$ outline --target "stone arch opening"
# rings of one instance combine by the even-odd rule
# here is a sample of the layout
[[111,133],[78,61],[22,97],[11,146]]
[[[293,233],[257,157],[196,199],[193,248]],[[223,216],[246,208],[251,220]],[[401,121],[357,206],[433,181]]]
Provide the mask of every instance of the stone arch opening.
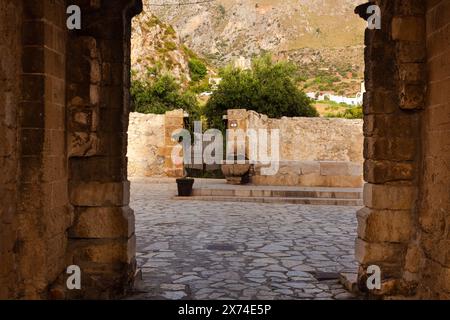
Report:
[[[189,202],[171,205],[165,202],[159,203],[161,199],[155,199],[158,204],[157,206],[146,205],[144,200],[145,192],[150,193],[154,190],[148,187],[147,189],[140,183],[139,178],[146,175],[166,173],[167,177],[176,176],[180,173],[179,167],[174,166],[170,159],[172,148],[175,143],[171,139],[172,129],[177,129],[183,126],[183,112],[176,111],[165,115],[157,115],[146,117],[143,115],[134,115],[132,132],[133,136],[129,144],[133,144],[133,152],[129,157],[134,159],[129,159],[132,164],[132,170],[128,171],[139,174],[134,176],[137,180],[132,180],[134,183],[136,195],[135,199],[138,227],[141,231],[137,232],[139,261],[139,265],[143,270],[145,281],[144,285],[148,286],[155,285],[152,289],[162,296],[167,293],[169,297],[181,297],[186,287],[181,280],[192,278],[193,282],[197,281],[202,282],[197,277],[203,267],[202,263],[196,268],[193,256],[198,253],[202,257],[201,252],[203,248],[214,247],[229,247],[229,243],[221,243],[233,241],[224,237],[220,240],[212,238],[210,246],[201,239],[196,243],[192,242],[188,233],[180,227],[180,230],[174,228],[170,229],[170,225],[187,224],[189,219],[198,223],[198,219],[202,219],[203,224],[209,224],[210,217],[203,215],[187,217],[182,209],[178,210],[173,207],[177,206],[180,208],[185,207],[193,212],[202,211],[204,207],[192,208]],[[147,155],[146,149],[150,143],[154,143],[155,137],[159,134],[161,145],[159,150],[163,150],[164,160],[164,167],[159,170],[155,170],[152,166],[153,159],[147,162],[140,159]],[[248,116],[258,117],[251,114],[249,116],[246,110],[234,110],[228,113],[228,121],[233,120],[242,128],[247,128]],[[172,234],[180,234],[178,240],[184,237],[192,246],[186,246],[181,250],[179,245],[175,258],[174,249],[170,247],[169,240],[176,243],[177,239]],[[237,215],[232,208],[224,212],[215,212],[214,208],[219,206],[212,202],[208,205],[213,209],[210,210],[219,216],[224,214]],[[352,211],[350,220],[345,218],[345,222],[337,221],[337,225],[351,224],[356,222],[356,217]],[[164,220],[158,212],[158,207],[164,208],[168,213],[176,212],[175,215],[166,214],[170,217]],[[136,51],[140,53],[134,62],[145,61],[145,57],[141,49]],[[163,233],[156,229],[148,226],[152,223],[156,224],[165,230],[170,230]],[[221,274],[228,272],[229,277],[237,277],[230,266],[229,270],[224,270],[224,272],[216,272]],[[145,235],[143,229],[146,232],[156,233],[161,236],[157,239],[153,236]],[[362,151],[363,139],[362,134],[359,140],[361,155],[358,157],[362,158]],[[166,187],[158,184],[155,191],[155,194]],[[335,257],[346,254],[339,251],[339,254],[335,254],[330,260],[337,260]],[[179,256],[183,256],[189,263],[185,266],[184,261],[180,261]],[[354,153],[358,153],[358,147],[353,148],[349,147],[350,151]],[[204,234],[208,233],[198,225],[197,226],[199,232]],[[175,276],[178,274],[181,276],[172,283],[171,276]],[[160,292],[159,282],[163,282],[162,286],[167,289]],[[175,269],[173,261],[179,261],[179,266]],[[155,216],[153,220],[146,211],[152,212]],[[326,266],[322,266],[323,271],[331,271]],[[199,292],[203,293],[206,291],[196,288],[192,288]],[[188,227],[195,228],[195,223],[191,223]],[[152,150],[152,156],[159,151]],[[187,251],[192,254],[183,254],[183,251]],[[300,267],[296,273],[301,275]],[[143,38],[142,43],[146,43],[147,39]],[[295,261],[286,263],[295,265]],[[353,243],[349,245],[353,251]],[[146,127],[139,130],[138,126]],[[151,197],[147,202],[154,201]],[[298,230],[302,228],[299,222]],[[210,261],[205,256],[204,261]],[[152,167],[146,172],[145,171],[148,167]],[[145,26],[145,21],[140,22]],[[181,215],[185,220],[180,220]],[[175,187],[175,181],[171,182]],[[352,243],[354,236],[352,231]],[[179,269],[183,267],[184,268],[181,272]],[[312,269],[304,269],[305,270],[312,271]],[[173,274],[166,274],[170,271]],[[204,289],[211,289],[206,286]],[[349,178],[348,183],[352,183]],[[356,269],[356,264],[352,269]],[[178,293],[174,288],[178,288]],[[153,124],[148,125],[149,121]],[[323,159],[326,160],[335,160],[333,159]],[[154,283],[150,284],[152,279]],[[165,256],[169,257],[164,260]],[[155,275],[160,272],[159,276]],[[159,166],[155,163],[155,167]],[[177,192],[173,191],[173,195]],[[212,225],[211,229],[215,229]],[[143,150],[136,150],[139,148]],[[324,240],[324,242],[331,239]]]

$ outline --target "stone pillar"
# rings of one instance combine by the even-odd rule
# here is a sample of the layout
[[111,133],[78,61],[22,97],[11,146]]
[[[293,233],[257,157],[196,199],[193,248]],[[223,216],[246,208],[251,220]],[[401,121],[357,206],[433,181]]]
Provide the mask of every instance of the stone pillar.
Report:
[[381,7],[382,30],[367,30],[365,55],[366,69],[365,78],[367,91],[364,97],[364,155],[365,159],[364,174],[367,183],[364,189],[364,200],[365,208],[358,212],[358,237],[356,241],[356,257],[360,265],[359,272],[359,288],[366,292],[367,266],[378,265],[382,272],[382,290],[370,291],[374,295],[410,295],[415,293],[418,278],[404,270],[412,267],[407,264],[407,257],[416,251],[415,238],[415,225],[417,221],[417,209],[420,157],[420,116],[425,100],[425,38],[424,1],[400,0],[380,0],[375,2]]
[[[237,146],[245,144],[245,155],[248,159],[250,152],[249,147],[249,137],[247,136],[248,122],[248,113],[246,109],[231,109],[227,111],[227,119],[229,136],[226,137],[227,141],[227,146],[230,139],[234,139],[235,143],[234,150],[235,156],[239,151]],[[237,132],[241,132],[245,135],[241,136],[236,136]]]
[[84,1],[78,0],[73,3],[81,6],[83,28],[69,33],[67,78],[68,134],[67,138],[70,172],[70,199],[74,212],[74,223],[69,231],[69,249],[66,263],[80,266],[82,273],[82,291],[68,293],[70,298],[110,298],[123,294],[132,286],[135,270],[135,252],[134,213],[129,207],[129,195],[130,187],[127,177],[127,161],[126,157],[128,118],[130,103],[129,89],[130,83],[130,55],[131,17],[141,10],[141,2],[132,0]]
[[[178,145],[178,142],[174,140],[172,136],[176,131],[184,128],[184,112],[181,108],[180,110],[166,111],[164,119],[164,143],[165,145],[162,149],[162,154],[164,157],[164,168],[165,174],[169,177],[173,177],[178,178],[184,176],[184,164],[175,164],[172,159],[172,154],[174,147]],[[182,153],[180,153],[179,157],[182,157]]]
[[15,287],[17,297],[31,299],[47,298],[48,284],[54,282],[65,268],[64,258],[67,247],[67,229],[72,221],[68,206],[67,173],[67,158],[65,138],[66,131],[65,114],[65,98],[66,36],[65,17],[66,11],[65,2],[61,0],[45,0],[39,1],[23,0],[22,50],[16,58],[22,60],[21,88],[22,92],[19,108],[20,135],[18,142],[20,149],[20,173],[18,179],[20,196],[17,209],[18,227],[17,238],[14,249],[18,256],[16,268],[20,278]]

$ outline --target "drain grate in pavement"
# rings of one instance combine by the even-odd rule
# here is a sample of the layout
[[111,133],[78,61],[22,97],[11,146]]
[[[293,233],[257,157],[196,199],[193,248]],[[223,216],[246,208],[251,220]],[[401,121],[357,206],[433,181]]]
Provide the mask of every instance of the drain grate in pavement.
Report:
[[319,271],[310,273],[319,281],[334,280],[338,280],[340,277],[339,273],[331,272],[322,272]]
[[236,249],[236,247],[230,244],[211,244],[206,247],[207,250],[216,251],[235,251]]

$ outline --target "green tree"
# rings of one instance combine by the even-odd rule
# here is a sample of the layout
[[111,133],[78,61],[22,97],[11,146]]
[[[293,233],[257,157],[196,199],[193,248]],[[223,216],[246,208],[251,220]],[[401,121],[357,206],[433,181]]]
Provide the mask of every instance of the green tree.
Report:
[[243,108],[265,114],[272,118],[279,118],[284,116],[291,117],[299,116],[312,117],[318,116],[317,110],[311,105],[311,100],[296,86],[295,81],[297,73],[296,67],[292,63],[284,62],[273,62],[270,55],[265,55],[253,61],[251,70],[244,70],[233,68],[229,66],[221,71],[222,81],[217,90],[213,94],[205,107],[205,112],[211,126],[220,127],[222,115],[229,109]]
[[183,109],[188,112],[195,112],[198,108],[198,103],[194,94],[189,91],[182,92],[180,86],[172,76],[166,74],[162,75],[156,75],[154,79],[146,80],[133,79],[131,85],[131,96],[133,108],[134,111],[142,113],[148,113],[163,114],[167,111],[178,109]]

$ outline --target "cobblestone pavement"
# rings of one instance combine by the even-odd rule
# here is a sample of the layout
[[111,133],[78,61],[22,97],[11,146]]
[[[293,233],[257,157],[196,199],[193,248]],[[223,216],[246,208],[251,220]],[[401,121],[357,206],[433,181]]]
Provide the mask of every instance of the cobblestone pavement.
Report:
[[142,279],[131,299],[328,299],[354,299],[335,278],[337,272],[357,270],[354,258],[354,241],[356,234],[356,207],[315,206],[301,205],[190,201],[171,200],[175,191],[171,185],[132,182],[132,206],[136,214],[137,254],[138,267],[142,269]]

